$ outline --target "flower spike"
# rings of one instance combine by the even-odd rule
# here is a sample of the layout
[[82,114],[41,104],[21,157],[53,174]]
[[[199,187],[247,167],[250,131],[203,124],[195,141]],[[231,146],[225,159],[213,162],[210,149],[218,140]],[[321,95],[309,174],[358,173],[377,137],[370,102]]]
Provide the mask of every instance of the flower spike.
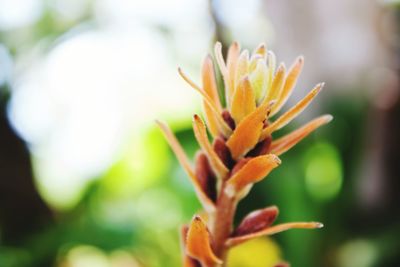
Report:
[[[228,252],[231,247],[260,236],[269,235],[296,228],[320,228],[323,224],[314,222],[295,222],[272,225],[278,214],[278,207],[272,206],[254,211],[243,218],[240,224],[234,229],[234,219],[238,204],[251,190],[254,184],[262,180],[273,170],[281,164],[278,156],[284,153],[315,130],[332,119],[331,115],[324,115],[313,120],[294,131],[278,139],[274,138],[273,133],[288,124],[306,108],[321,90],[324,84],[318,84],[301,100],[277,119],[269,120],[285,105],[295,86],[304,64],[304,57],[298,57],[288,70],[282,62],[276,70],[276,56],[272,51],[268,51],[265,44],[260,44],[251,54],[247,50],[241,51],[239,43],[235,42],[229,47],[226,58],[223,56],[221,43],[217,42],[214,48],[216,63],[224,83],[224,101],[220,101],[214,64],[210,55],[206,56],[203,62],[201,74],[201,87],[194,82],[179,68],[179,74],[188,84],[202,96],[202,104],[204,115],[204,122],[199,115],[193,115],[193,132],[201,148],[196,154],[193,167],[173,133],[165,124],[157,122],[171,147],[193,184],[197,195],[204,208],[202,215],[193,218],[189,227],[182,228],[184,267],[225,267]],[[275,263],[275,267],[290,267],[285,263]],[[208,129],[213,140],[209,140]],[[221,102],[227,103],[224,107]]]

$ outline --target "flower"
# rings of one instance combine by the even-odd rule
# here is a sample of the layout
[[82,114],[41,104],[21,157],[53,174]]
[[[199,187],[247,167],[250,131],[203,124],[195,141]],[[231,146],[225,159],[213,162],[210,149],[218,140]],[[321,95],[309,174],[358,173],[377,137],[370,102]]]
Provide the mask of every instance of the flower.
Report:
[[[278,208],[274,206],[252,212],[246,216],[237,228],[233,229],[233,219],[238,202],[247,195],[254,184],[263,179],[282,162],[278,157],[303,139],[317,128],[331,121],[332,115],[323,115],[313,120],[296,130],[278,139],[274,139],[272,134],[289,123],[307,107],[323,88],[323,83],[317,84],[305,97],[275,120],[270,119],[280,111],[293,91],[304,64],[304,58],[300,55],[287,71],[283,62],[276,68],[276,58],[273,52],[268,51],[265,44],[261,44],[250,54],[248,50],[240,51],[240,45],[235,41],[230,47],[225,61],[222,55],[222,44],[215,43],[215,58],[223,78],[225,90],[225,107],[221,102],[219,97],[213,60],[209,54],[205,59],[202,68],[202,87],[198,86],[179,67],[178,72],[186,82],[202,96],[205,124],[199,115],[193,115],[193,128],[195,136],[201,148],[196,157],[194,168],[177,140],[170,129],[166,124],[158,122],[159,125],[181,164],[191,179],[198,197],[207,215],[207,221],[196,215],[183,232],[185,266],[222,266],[229,248],[256,237],[273,234],[293,228],[321,228],[323,224],[315,222],[297,222],[272,225],[278,213]],[[211,144],[208,138],[207,127],[213,139]]]

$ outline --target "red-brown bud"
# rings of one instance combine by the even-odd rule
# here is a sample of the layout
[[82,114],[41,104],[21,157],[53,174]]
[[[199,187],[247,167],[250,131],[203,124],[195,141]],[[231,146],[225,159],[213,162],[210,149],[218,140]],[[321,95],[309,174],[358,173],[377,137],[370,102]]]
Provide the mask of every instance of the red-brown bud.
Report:
[[272,206],[266,208],[254,211],[248,214],[242,221],[233,234],[233,236],[240,236],[260,231],[270,226],[275,220],[279,212],[278,208],[276,206]]
[[248,156],[253,157],[261,155],[265,155],[265,154],[269,153],[272,141],[272,137],[270,136],[265,139],[257,144],[247,155],[248,158]]
[[227,147],[224,139],[220,137],[216,137],[213,144],[213,148],[216,153],[223,163],[229,168],[231,168],[233,164],[234,161],[233,160],[230,152],[228,147]]
[[212,170],[207,157],[203,152],[199,152],[196,157],[195,172],[195,174],[203,191],[209,198],[215,202],[217,196],[216,185],[216,177]]
[[232,130],[234,130],[236,126],[234,121],[228,110],[223,110],[221,115],[225,122],[229,125]]

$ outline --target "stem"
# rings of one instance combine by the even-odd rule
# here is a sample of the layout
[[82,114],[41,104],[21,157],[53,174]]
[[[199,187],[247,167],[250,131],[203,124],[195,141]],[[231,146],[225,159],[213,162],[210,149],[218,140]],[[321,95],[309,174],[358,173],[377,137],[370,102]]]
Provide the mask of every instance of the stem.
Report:
[[223,264],[214,267],[221,267],[226,266],[227,248],[225,245],[226,240],[229,238],[232,232],[234,216],[236,211],[237,202],[235,199],[235,197],[229,196],[225,193],[225,183],[223,183],[221,187],[220,193],[216,205],[216,209],[215,213],[211,217],[211,233],[213,240],[212,244],[214,253],[223,261]]

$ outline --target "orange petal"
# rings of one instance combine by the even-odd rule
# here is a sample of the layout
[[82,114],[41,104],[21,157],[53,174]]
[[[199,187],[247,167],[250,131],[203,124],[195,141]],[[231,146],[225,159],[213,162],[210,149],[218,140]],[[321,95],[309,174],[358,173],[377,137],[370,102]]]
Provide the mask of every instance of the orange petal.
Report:
[[247,185],[255,183],[263,179],[267,175],[276,167],[281,163],[280,159],[275,155],[269,154],[256,157],[251,159],[239,170],[228,180],[225,189],[227,195],[233,196],[239,192],[247,186]]
[[251,58],[250,57],[249,66],[249,73],[254,72],[257,67],[259,61],[263,62],[266,66],[266,63],[265,58],[258,54],[253,54]]
[[157,121],[157,123],[175,154],[178,160],[186,172],[189,176],[194,186],[197,195],[205,210],[209,212],[213,212],[215,210],[215,206],[211,199],[207,196],[203,190],[198,180],[195,175],[191,165],[188,158],[183,149],[169,127],[164,123]]
[[214,47],[214,52],[217,63],[221,73],[224,76],[226,76],[227,72],[227,67],[223,57],[222,50],[222,45],[220,42],[216,42],[215,46]]
[[195,216],[192,221],[187,234],[186,246],[187,254],[193,258],[194,258],[201,262],[203,266],[208,267],[212,267],[218,264],[222,264],[222,262],[214,253],[211,248],[210,242],[210,238],[208,230],[205,223],[203,221],[199,216]]
[[215,119],[215,122],[217,122],[221,133],[226,137],[230,136],[230,135],[232,131],[231,129],[226,123],[223,119],[221,115],[222,111],[218,109],[214,102],[209,95],[208,95],[197,85],[186,75],[184,73],[181,68],[178,68],[178,71],[182,78],[194,89],[202,95],[205,102],[204,104],[208,107],[213,114]]
[[255,93],[255,97],[258,104],[262,103],[263,101],[261,100],[265,99],[265,96],[266,90],[268,86],[268,78],[269,74],[267,66],[265,60],[261,59],[259,59],[252,65],[255,65],[253,70],[251,70],[252,66],[250,66],[250,69],[251,73],[249,78],[251,82],[252,87]]
[[269,90],[267,95],[264,99],[263,102],[268,102],[273,100],[277,100],[280,94],[284,84],[285,76],[286,71],[285,66],[283,63],[281,63],[277,70],[277,71],[273,79],[272,84]]
[[321,126],[327,124],[334,118],[330,115],[324,115],[313,120],[296,130],[272,142],[271,147],[271,153],[278,155],[282,154],[291,148],[298,143],[312,132]]
[[271,51],[268,51],[267,56],[268,75],[268,90],[270,90],[272,86],[273,78],[275,72],[276,66],[276,58],[275,54]]
[[275,115],[281,108],[286,102],[287,100],[290,96],[296,84],[298,78],[304,65],[304,58],[303,56],[299,56],[290,68],[289,70],[283,87],[282,92],[279,97],[277,104],[272,108],[271,116]]
[[233,42],[228,51],[227,60],[227,76],[225,82],[225,90],[227,106],[229,108],[231,103],[231,99],[233,95],[235,88],[235,84],[236,70],[239,56],[240,52],[240,46],[237,42]]
[[199,116],[198,115],[194,115],[193,120],[193,128],[195,135],[196,138],[202,149],[203,149],[207,156],[209,160],[213,170],[219,178],[224,179],[227,177],[229,171],[226,167],[222,162],[214,150],[209,142],[207,135],[206,128],[203,122]]
[[293,107],[285,113],[275,121],[263,130],[262,134],[260,139],[262,140],[268,136],[273,132],[280,129],[286,125],[293,119],[301,113],[311,102],[318,94],[321,90],[324,84],[325,83],[321,83],[316,86],[300,101]]
[[246,216],[235,230],[233,236],[237,236],[246,235],[252,233],[257,232],[266,228],[270,226],[275,220],[279,212],[278,208],[276,206],[273,206],[262,209],[256,210],[250,213]]
[[258,143],[259,139],[263,126],[263,122],[266,118],[267,114],[271,108],[272,103],[266,104],[260,106],[247,116],[239,123],[234,131],[226,143],[230,150],[232,155],[233,159],[237,160],[244,155],[249,151]]
[[204,60],[202,70],[202,83],[204,92],[209,96],[215,105],[218,109],[218,110],[222,110],[222,107],[220,102],[216,80],[214,71],[214,67],[213,62],[210,55],[208,55]]
[[222,112],[222,108],[221,108],[216,105],[214,100],[201,88],[188,77],[179,66],[178,71],[178,72],[183,79],[194,89],[202,95],[203,97],[212,108],[216,110],[217,113],[221,113]]
[[186,254],[186,241],[187,235],[189,228],[187,225],[183,225],[181,228],[181,243],[180,241],[182,254],[183,267],[198,267],[200,263],[194,259],[190,257]]
[[279,224],[275,226],[267,228],[261,231],[253,233],[246,235],[236,237],[232,237],[227,240],[226,245],[230,247],[237,245],[255,238],[267,235],[271,235],[291,229],[309,229],[322,228],[324,224],[317,222],[291,222],[293,223],[289,223]]
[[231,114],[235,121],[236,125],[238,125],[242,119],[252,112],[256,109],[256,105],[254,92],[251,86],[248,76],[245,76],[239,83],[234,93],[232,100],[231,110]]
[[239,82],[244,76],[248,74],[249,68],[249,54],[248,50],[243,50],[238,59],[237,65],[236,68],[236,73],[234,78],[235,80],[234,85],[234,89],[233,94],[235,92]]
[[209,130],[212,136],[215,138],[221,133],[223,132],[219,130],[223,127],[221,127],[221,122],[216,117],[220,115],[216,115],[216,114],[213,110],[207,103],[204,99],[203,102],[203,106],[202,104],[203,109],[203,113]]
[[267,52],[267,47],[265,43],[261,43],[253,52],[253,54],[257,54],[263,56],[265,56]]

